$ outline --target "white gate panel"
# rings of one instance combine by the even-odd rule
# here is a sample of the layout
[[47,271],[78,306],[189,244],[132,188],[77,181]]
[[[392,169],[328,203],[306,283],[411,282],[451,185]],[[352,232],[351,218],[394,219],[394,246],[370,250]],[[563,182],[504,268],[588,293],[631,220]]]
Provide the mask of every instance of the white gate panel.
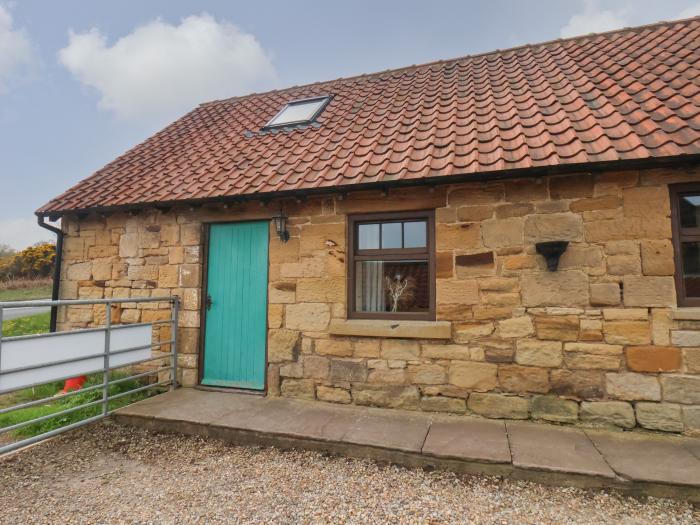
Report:
[[[79,361],[8,373],[9,370],[33,366],[37,366],[52,362],[85,357],[103,352],[105,343],[105,330],[87,330],[57,333],[35,338],[2,341],[0,359],[0,393],[35,384],[102,371],[104,364],[103,356],[95,357]],[[109,356],[110,367],[123,366],[146,359],[151,358],[152,324],[142,324],[137,326],[113,327],[110,332],[110,353],[138,346],[150,346],[147,348]]]

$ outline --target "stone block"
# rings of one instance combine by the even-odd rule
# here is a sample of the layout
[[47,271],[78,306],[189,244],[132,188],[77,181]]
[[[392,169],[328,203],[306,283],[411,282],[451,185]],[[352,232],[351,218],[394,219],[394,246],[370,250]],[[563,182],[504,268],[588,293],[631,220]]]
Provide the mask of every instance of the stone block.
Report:
[[593,197],[594,183],[593,175],[580,173],[582,174],[553,177],[549,179],[550,196],[552,200],[589,198]]
[[198,264],[184,264],[180,266],[180,276],[179,283],[182,288],[193,288],[200,287],[201,283],[201,266]]
[[570,396],[585,399],[594,399],[602,397],[605,392],[605,382],[604,373],[599,371],[555,369],[551,371],[550,377],[551,385],[551,392],[563,396]]
[[303,368],[301,363],[296,362],[284,364],[279,367],[279,372],[281,377],[288,378],[303,378]]
[[595,341],[600,341],[603,339],[602,326],[602,321],[595,319],[581,319],[580,324],[580,330],[579,339],[586,342]]
[[395,408],[415,410],[420,409],[420,398],[418,389],[414,386],[357,385],[352,388],[351,393],[355,404],[362,406],[375,406],[389,408]]
[[445,304],[458,304],[462,305],[477,304],[479,300],[477,281],[473,279],[465,280],[453,280],[437,279],[436,284],[436,288],[437,292],[436,297],[438,303]]
[[436,359],[463,360],[467,361],[471,359],[471,353],[469,347],[466,345],[448,344],[447,345],[423,344],[421,354],[423,358],[432,359]]
[[485,417],[492,418],[519,419],[527,419],[529,416],[529,400],[515,396],[508,396],[500,394],[480,393],[473,393],[469,396],[467,404],[469,409],[474,412]]
[[502,390],[517,393],[526,393],[530,392],[541,393],[545,393],[549,391],[549,377],[547,369],[527,366],[513,365],[501,365],[498,369],[498,378]]
[[421,410],[426,411],[438,412],[461,413],[465,412],[466,408],[466,401],[463,399],[441,396],[425,396],[421,398],[420,403]]
[[670,240],[665,239],[663,240],[643,240],[641,243],[642,269],[644,275],[655,276],[670,276],[674,274],[675,268],[673,248],[672,244]]
[[700,376],[690,375],[660,375],[664,401],[686,404],[700,404]]
[[356,341],[355,340],[353,354],[355,357],[370,358],[378,358],[380,355],[380,340],[367,338]]
[[644,308],[607,308],[602,311],[604,319],[608,321],[627,320],[638,320],[647,321],[649,316],[648,309]]
[[126,233],[121,235],[119,243],[119,256],[123,258],[132,258],[138,256],[139,240],[138,233]]
[[616,344],[642,345],[649,344],[651,340],[650,322],[646,321],[626,321],[606,321],[604,324],[604,338],[606,342]]
[[542,180],[524,179],[519,180],[507,181],[504,183],[505,191],[505,200],[509,202],[523,203],[529,203],[533,201],[547,200],[548,196],[548,190],[546,182]]
[[671,330],[671,344],[682,347],[696,347],[700,346],[700,330]]
[[620,304],[621,298],[620,288],[618,283],[596,283],[590,285],[590,299],[591,305],[598,306],[612,306]]
[[309,355],[305,355],[302,361],[304,377],[315,379],[328,379],[330,368],[330,362],[328,358],[319,356]]
[[682,416],[685,429],[692,433],[693,435],[698,436],[700,433],[700,406],[682,406]]
[[345,247],[345,225],[342,223],[327,223],[323,224],[306,224],[301,227],[300,244],[299,248],[302,255],[311,255],[320,250],[326,250],[338,247],[342,249]]
[[491,204],[502,201],[504,197],[504,189],[502,185],[498,184],[463,186],[457,189],[453,189],[448,195],[448,202],[450,206],[461,205],[474,205]]
[[440,224],[436,225],[436,246],[437,250],[461,250],[478,248],[481,244],[481,230],[478,223],[459,223],[455,224]]
[[545,306],[587,306],[589,302],[589,294],[588,277],[582,272],[577,270],[526,274],[522,276],[521,288],[522,300],[523,305],[528,307]]
[[526,217],[524,229],[525,233],[525,243],[532,244],[539,242],[563,240],[575,242],[583,240],[583,222],[582,218],[579,214],[571,213],[552,213],[554,214],[531,215]]
[[92,277],[92,262],[86,262],[70,264],[67,268],[66,273],[66,277],[68,280],[81,281],[89,281]]
[[465,206],[457,208],[457,219],[461,222],[477,222],[492,218],[494,211],[494,207],[491,205],[476,205],[472,206]]
[[520,202],[522,203],[517,203],[498,205],[496,208],[496,218],[501,219],[513,217],[523,217],[534,212],[534,206],[530,203]]
[[453,338],[456,343],[467,343],[479,338],[488,336],[494,332],[494,324],[490,322],[483,322],[481,323],[454,323],[454,336]]
[[451,279],[454,275],[454,251],[441,251],[436,253],[436,279]]
[[655,215],[665,217],[670,216],[670,197],[667,186],[640,186],[623,189],[623,209],[625,217],[647,217]]
[[284,309],[283,305],[279,304],[268,304],[268,328],[281,328],[283,321]]
[[282,396],[296,398],[315,400],[315,385],[312,379],[283,379],[281,385],[280,392]]
[[498,333],[501,338],[523,338],[534,334],[534,327],[531,318],[528,316],[522,316],[503,320],[498,322]]
[[318,339],[315,343],[315,352],[320,355],[325,355],[341,357],[351,357],[353,354],[353,346],[351,341],[343,339]]
[[637,346],[633,347],[628,347],[625,352],[627,367],[629,370],[637,372],[648,372],[652,373],[661,372],[678,371],[681,366],[681,352],[679,348],[667,346]]
[[532,418],[561,423],[572,423],[578,421],[579,406],[576,401],[568,400],[555,396],[535,396],[532,401]]
[[577,268],[602,268],[603,260],[603,256],[602,249],[598,246],[593,246],[571,245],[567,249],[562,255],[560,259],[558,268],[562,270]]
[[422,364],[418,365],[408,365],[408,370],[409,380],[411,384],[430,384],[432,385],[443,384],[447,382],[447,375],[444,367],[436,364]]
[[670,333],[673,324],[670,310],[666,309],[651,309],[652,327],[652,340],[655,345],[665,346],[671,344]]
[[580,326],[578,317],[574,315],[564,315],[560,316],[535,316],[535,328],[538,339],[565,341],[574,341],[578,339]]
[[298,352],[299,335],[298,331],[280,329],[268,330],[268,361],[271,363],[276,363],[295,360]]
[[364,382],[367,380],[368,372],[365,362],[361,360],[331,359],[330,362],[330,381],[335,382]]
[[622,346],[597,343],[566,343],[564,347],[565,351],[564,362],[569,369],[608,370],[618,370],[621,364]]
[[373,367],[369,370],[368,381],[370,383],[392,385],[401,385],[407,383],[407,377],[406,370],[402,368]]
[[511,217],[513,218],[489,220],[481,223],[481,229],[484,246],[491,248],[498,248],[514,246],[519,247],[523,245],[523,234],[524,222],[522,218],[516,217]]
[[316,387],[316,396],[318,400],[328,402],[344,404],[348,404],[352,402],[351,394],[348,390],[341,388],[320,385]]
[[641,261],[638,255],[611,255],[606,258],[607,273],[610,275],[639,275],[641,272]]
[[682,432],[684,428],[682,417],[681,406],[664,403],[655,403],[641,402],[636,404],[635,411],[638,424],[644,428],[652,430],[658,430],[670,432]]
[[193,246],[201,244],[201,238],[202,228],[200,224],[194,223],[188,224],[182,224],[180,230],[180,241],[183,246]]
[[582,401],[580,408],[580,417],[581,421],[588,423],[617,426],[623,428],[633,428],[636,424],[634,409],[630,403],[619,401],[610,401],[592,402]]
[[449,383],[458,387],[482,391],[487,391],[496,387],[498,383],[497,378],[497,365],[489,363],[473,362],[452,362],[449,368]]
[[622,205],[622,199],[616,195],[606,195],[597,197],[577,200],[571,203],[570,208],[572,212],[578,213],[588,211],[615,209]]
[[606,389],[609,396],[615,399],[631,401],[642,400],[657,401],[661,401],[661,391],[659,382],[656,376],[650,376],[637,373],[606,373]]
[[683,361],[686,372],[692,374],[700,374],[700,348],[683,348],[682,351]]
[[298,303],[287,305],[285,323],[287,328],[305,331],[322,331],[326,329],[330,320],[330,307],[324,303]]
[[346,282],[342,279],[312,278],[299,278],[296,283],[296,302],[326,303],[345,302],[345,292]]
[[675,305],[675,285],[672,277],[649,277],[625,276],[623,279],[624,290],[623,299],[625,306],[662,307],[667,307]]
[[404,359],[409,360],[418,358],[420,353],[419,343],[417,341],[405,339],[384,339],[381,343],[381,352],[380,354],[383,359]]
[[562,352],[562,343],[558,341],[549,341],[529,340],[523,339],[516,342],[515,362],[521,365],[543,367],[560,367],[563,359]]

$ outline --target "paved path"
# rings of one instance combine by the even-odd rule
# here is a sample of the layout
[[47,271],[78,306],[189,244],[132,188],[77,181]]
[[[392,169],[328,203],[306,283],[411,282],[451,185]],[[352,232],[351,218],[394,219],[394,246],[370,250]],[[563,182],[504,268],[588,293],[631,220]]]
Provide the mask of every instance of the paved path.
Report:
[[574,428],[527,422],[505,421],[329,404],[325,403],[188,389],[179,389],[123,408],[116,413],[116,421],[152,429],[215,437],[242,444],[271,445],[283,448],[305,448],[356,457],[367,457],[410,466],[441,468],[467,473],[499,475],[560,485],[615,488],[630,492],[684,498],[700,503],[700,440],[669,435]]
[[21,308],[3,308],[3,320],[10,320],[22,317],[35,315],[45,313],[50,311],[50,307],[25,307]]

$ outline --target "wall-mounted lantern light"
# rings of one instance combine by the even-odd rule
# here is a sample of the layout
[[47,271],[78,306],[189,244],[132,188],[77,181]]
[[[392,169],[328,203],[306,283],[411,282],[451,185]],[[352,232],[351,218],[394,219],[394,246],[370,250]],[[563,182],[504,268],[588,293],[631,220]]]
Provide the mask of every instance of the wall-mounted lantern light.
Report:
[[279,214],[272,217],[275,226],[276,232],[279,238],[283,242],[287,242],[289,239],[289,233],[287,229],[287,216],[283,213],[281,205],[280,208]]
[[548,271],[557,271],[559,260],[561,256],[567,248],[569,243],[568,241],[549,241],[547,242],[540,242],[535,245],[537,252],[545,257],[547,264]]

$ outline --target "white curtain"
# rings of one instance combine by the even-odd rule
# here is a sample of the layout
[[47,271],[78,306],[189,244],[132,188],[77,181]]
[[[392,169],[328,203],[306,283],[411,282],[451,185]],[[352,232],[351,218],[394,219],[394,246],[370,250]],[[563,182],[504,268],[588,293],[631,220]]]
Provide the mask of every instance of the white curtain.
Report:
[[356,304],[359,308],[359,311],[372,312],[381,312],[385,311],[385,296],[383,288],[383,261],[366,261],[359,264],[359,282],[360,286],[356,286]]

